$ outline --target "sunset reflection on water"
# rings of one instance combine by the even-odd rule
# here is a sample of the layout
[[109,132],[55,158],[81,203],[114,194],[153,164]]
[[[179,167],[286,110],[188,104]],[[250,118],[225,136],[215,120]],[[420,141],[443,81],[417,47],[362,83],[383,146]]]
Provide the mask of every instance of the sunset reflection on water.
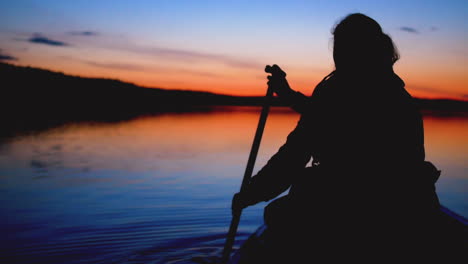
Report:
[[[171,252],[189,248],[220,249],[230,219],[230,201],[232,194],[239,189],[260,112],[260,107],[222,107],[209,112],[189,113],[168,113],[113,123],[76,123],[29,135],[19,136],[0,144],[0,198],[2,231],[6,234],[2,242],[7,243],[11,258],[23,264],[38,257],[49,263],[59,263],[51,252],[72,258],[73,254],[84,254],[84,260],[101,256],[118,261],[131,255],[139,255],[142,250],[149,250],[154,263],[162,263],[170,256],[162,248],[171,248]],[[449,117],[424,115],[426,158],[443,171],[436,187],[442,204],[462,215],[468,216],[468,207],[466,203],[468,151],[468,117]],[[288,134],[296,125],[300,116],[285,108],[273,108],[267,122],[257,161],[256,172],[272,156],[285,141]],[[262,223],[263,203],[246,210],[239,229],[239,243]],[[84,253],[83,245],[89,248]]]

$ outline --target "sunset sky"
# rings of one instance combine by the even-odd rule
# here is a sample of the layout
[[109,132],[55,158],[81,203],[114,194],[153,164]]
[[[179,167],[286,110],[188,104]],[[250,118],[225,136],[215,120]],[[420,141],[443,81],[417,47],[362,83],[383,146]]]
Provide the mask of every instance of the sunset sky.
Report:
[[122,0],[36,0],[0,1],[0,61],[9,63],[38,67],[80,76],[113,78],[149,87],[196,90],[235,95],[264,95],[266,87],[266,75],[263,71],[266,64],[279,64],[288,74],[288,79],[293,89],[310,94],[317,83],[333,69],[331,30],[336,23],[349,13],[360,12],[374,18],[393,39],[400,51],[401,59],[395,64],[395,70],[404,80],[410,93],[418,97],[468,99],[468,4],[467,0],[383,1],[370,0],[328,1],[243,1],[238,1]]

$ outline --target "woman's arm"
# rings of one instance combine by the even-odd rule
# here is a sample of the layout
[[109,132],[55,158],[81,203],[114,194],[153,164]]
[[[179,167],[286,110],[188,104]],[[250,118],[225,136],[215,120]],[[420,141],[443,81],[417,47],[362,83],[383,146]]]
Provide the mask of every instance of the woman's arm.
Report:
[[311,124],[310,115],[307,113],[302,115],[296,127],[289,135],[285,144],[279,150],[255,176],[251,179],[249,184],[242,193],[236,194],[233,200],[233,208],[243,208],[257,203],[263,201],[267,201],[277,196],[289,188],[298,174],[302,171],[310,160],[312,155],[311,140],[312,136],[311,131]]

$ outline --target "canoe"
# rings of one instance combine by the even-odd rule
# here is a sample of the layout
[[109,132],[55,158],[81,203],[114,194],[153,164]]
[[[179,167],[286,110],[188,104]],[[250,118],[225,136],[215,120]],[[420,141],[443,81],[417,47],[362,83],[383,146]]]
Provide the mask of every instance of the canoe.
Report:
[[[263,263],[261,254],[266,254],[265,244],[267,243],[267,233],[268,228],[264,223],[245,241],[239,249],[234,252],[228,263],[231,264],[256,264]],[[442,206],[440,207],[442,221],[446,227],[460,235],[457,239],[457,243],[461,243],[460,248],[468,249],[468,219],[462,216],[457,214],[446,207]]]

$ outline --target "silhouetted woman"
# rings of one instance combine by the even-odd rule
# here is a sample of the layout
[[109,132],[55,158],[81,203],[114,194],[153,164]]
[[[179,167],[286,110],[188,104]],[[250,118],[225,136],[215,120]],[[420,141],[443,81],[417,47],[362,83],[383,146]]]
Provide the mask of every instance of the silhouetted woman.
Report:
[[[404,82],[393,72],[393,65],[400,57],[391,39],[374,19],[362,14],[351,14],[338,23],[333,31],[334,38],[333,55],[336,69],[317,85],[311,97],[293,91],[280,73],[269,76],[269,83],[280,97],[302,115],[297,126],[289,135],[286,142],[251,181],[246,191],[235,195],[232,207],[244,207],[272,199],[291,187],[288,195],[274,201],[265,210],[265,220],[272,239],[271,261],[291,263],[291,257],[303,262],[304,258],[319,256],[333,258],[337,256],[371,260],[374,254],[395,259],[408,255],[414,258],[431,254],[440,248],[440,230],[436,227],[439,204],[434,185],[440,173],[431,163],[425,161],[423,122],[410,94],[404,89]],[[279,72],[280,68],[274,64],[274,69]],[[312,166],[306,167],[312,158]],[[382,262],[375,258],[377,264]]]

